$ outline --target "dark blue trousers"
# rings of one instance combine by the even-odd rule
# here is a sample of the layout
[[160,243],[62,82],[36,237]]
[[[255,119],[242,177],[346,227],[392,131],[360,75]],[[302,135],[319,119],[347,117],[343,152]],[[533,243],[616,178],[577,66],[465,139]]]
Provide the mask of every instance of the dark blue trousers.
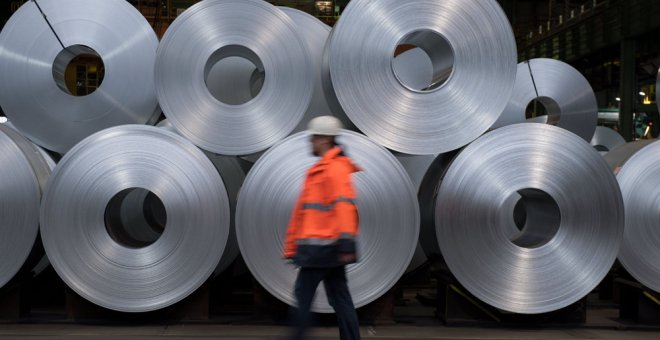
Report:
[[295,287],[295,293],[298,304],[295,320],[297,328],[293,339],[298,340],[304,339],[304,334],[310,325],[311,319],[311,314],[310,309],[317,288],[321,281],[323,281],[329,303],[335,310],[338,320],[340,336],[340,340],[360,340],[358,319],[350,293],[348,289],[344,266],[329,268],[300,268]]

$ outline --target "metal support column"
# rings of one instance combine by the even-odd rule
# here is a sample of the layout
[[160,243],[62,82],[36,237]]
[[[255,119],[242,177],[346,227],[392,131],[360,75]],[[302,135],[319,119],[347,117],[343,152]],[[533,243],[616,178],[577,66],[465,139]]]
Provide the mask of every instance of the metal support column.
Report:
[[636,61],[635,40],[624,39],[621,43],[620,92],[620,111],[619,118],[620,132],[626,141],[632,141],[633,125],[633,114],[635,106],[636,68]]

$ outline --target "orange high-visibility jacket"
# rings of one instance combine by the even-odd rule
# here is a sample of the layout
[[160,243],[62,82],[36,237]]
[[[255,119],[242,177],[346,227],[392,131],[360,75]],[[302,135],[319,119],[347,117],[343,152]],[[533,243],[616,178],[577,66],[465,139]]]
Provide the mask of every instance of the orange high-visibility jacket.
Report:
[[343,155],[341,148],[335,146],[325,154],[322,159],[308,170],[302,191],[294,207],[286,236],[284,256],[293,259],[296,264],[303,267],[331,267],[346,263],[339,263],[337,253],[356,254],[356,248],[355,239],[358,233],[358,211],[355,203],[356,193],[352,181],[352,173],[361,171],[349,158]]

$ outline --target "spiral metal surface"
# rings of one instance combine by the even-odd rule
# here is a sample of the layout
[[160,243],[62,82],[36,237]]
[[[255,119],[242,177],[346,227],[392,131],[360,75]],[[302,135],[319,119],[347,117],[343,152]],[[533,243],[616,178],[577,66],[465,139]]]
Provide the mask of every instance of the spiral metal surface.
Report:
[[[124,0],[39,0],[39,5],[47,17],[46,21],[34,1],[26,2],[9,20],[0,34],[0,102],[7,116],[19,131],[35,143],[50,150],[64,153],[84,138],[105,128],[125,124],[144,124],[153,116],[157,103],[154,85],[154,64],[158,40],[152,28],[138,10]],[[103,81],[96,91],[86,96],[72,96],[65,86],[66,67],[74,58],[82,55],[95,55],[101,58],[105,69],[105,75]],[[50,30],[49,22],[57,36]]]
[[660,144],[657,140],[652,143],[646,145],[632,155],[623,165],[617,175],[623,198],[625,209],[625,229],[623,239],[618,258],[625,269],[642,284],[656,291],[660,291],[660,232],[657,226],[658,212],[657,203],[660,198],[660,192],[656,183],[660,174]]
[[578,71],[570,65],[560,61],[552,59],[539,58],[530,60],[519,64],[513,95],[497,121],[492,127],[495,128],[513,124],[521,123],[526,121],[526,109],[532,100],[538,100],[546,109],[548,115],[529,120],[529,122],[549,124],[563,128],[578,135],[588,142],[592,140],[597,124],[598,107],[593,89],[585,77]]
[[[196,4],[177,17],[164,36],[158,49],[156,61],[156,92],[163,111],[170,122],[181,134],[198,146],[208,151],[225,155],[243,155],[255,153],[266,149],[287,136],[299,123],[308,108],[313,89],[313,72],[309,54],[304,41],[300,38],[293,20],[277,7],[260,0],[208,0]],[[248,60],[265,73],[263,87],[254,99],[239,105],[224,103],[213,96],[205,83],[205,79],[213,65],[229,57],[240,57]]]
[[[128,125],[103,130],[85,139],[64,156],[53,172],[45,190],[41,211],[41,232],[45,249],[52,264],[58,274],[69,287],[84,298],[102,307],[123,312],[144,312],[160,309],[178,302],[196,290],[214,271],[224,250],[228,235],[230,218],[229,204],[224,185],[214,166],[198,148],[177,134],[152,126]],[[159,238],[147,245],[130,237],[127,226],[121,223],[122,199],[136,189],[150,191],[161,203],[166,213],[166,223]]]
[[[407,154],[436,154],[460,148],[477,138],[495,122],[511,96],[516,76],[516,44],[508,19],[496,1],[378,0],[351,1],[334,27],[326,49],[325,63],[327,76],[324,82],[328,96],[336,96],[336,101],[357,128],[378,143],[390,149]],[[414,88],[398,75],[392,63],[397,46],[406,44],[415,46],[427,53],[433,64],[432,82],[424,88]]]
[[[413,186],[405,171],[398,161],[386,150],[360,134],[344,130],[338,140],[345,152],[363,171],[353,174],[353,178],[358,195],[357,204],[360,217],[360,229],[358,239],[358,263],[347,266],[348,284],[356,307],[364,306],[379,297],[391,288],[405,271],[412,257],[418,238],[419,218],[418,207]],[[291,305],[295,304],[293,289],[297,271],[295,267],[286,263],[282,257],[284,237],[291,212],[302,186],[306,170],[319,160],[312,155],[308,133],[302,132],[288,138],[265,153],[253,167],[247,177],[239,197],[236,220],[238,241],[244,259],[250,270],[261,285],[277,298]],[[321,286],[313,304],[313,310],[325,313],[332,311]]]
[[0,256],[0,289],[8,282],[21,270],[32,251],[39,229],[39,220],[38,215],[41,193],[38,179],[33,168],[33,163],[21,148],[10,135],[13,130],[0,124],[0,163],[3,167],[2,176],[0,176]]
[[625,144],[626,142],[624,138],[617,132],[609,128],[601,126],[598,126],[595,131],[594,135],[591,141],[591,144],[602,155],[606,154],[617,147]]
[[[497,308],[515,313],[532,314],[554,311],[578,301],[596,287],[610,269],[616,257],[623,233],[623,203],[617,182],[606,162],[590,145],[574,134],[554,126],[537,124],[518,124],[499,129],[485,135],[465,148],[455,159],[444,177],[438,193],[435,216],[438,242],[447,266],[465,288],[481,300]],[[522,203],[527,214],[520,232],[512,233],[517,203]]]

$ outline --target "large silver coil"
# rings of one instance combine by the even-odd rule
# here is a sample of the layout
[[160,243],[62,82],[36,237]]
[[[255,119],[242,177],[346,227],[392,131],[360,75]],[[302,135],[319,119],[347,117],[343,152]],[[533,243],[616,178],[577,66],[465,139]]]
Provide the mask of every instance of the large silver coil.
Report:
[[[304,41],[312,62],[314,80],[313,85],[314,89],[311,100],[304,116],[292,133],[296,133],[305,130],[309,121],[318,116],[333,114],[326,100],[322,84],[323,54],[326,41],[330,33],[331,28],[327,25],[308,13],[289,7],[277,7],[292,19],[300,36]],[[228,103],[243,103],[255,98],[263,85],[264,73],[259,71],[250,61],[239,57],[231,57],[214,65],[209,74],[207,81],[208,88],[216,97],[223,96],[227,98]]]
[[[179,135],[151,126],[127,125],[104,130],[87,138],[70,150],[57,165],[46,187],[41,210],[41,231],[45,250],[56,272],[69,287],[84,298],[102,307],[123,312],[143,312],[155,310],[174,304],[195,291],[214,271],[224,250],[229,231],[229,204],[224,185],[214,166],[199,149]],[[127,231],[131,228],[123,224],[121,219],[124,199],[136,191],[152,194],[163,215],[152,216],[162,233],[157,239],[145,240],[136,239]],[[136,209],[145,209],[141,204]]]
[[617,175],[623,198],[625,209],[625,230],[618,258],[625,269],[642,284],[660,293],[660,232],[657,227],[657,218],[658,214],[657,203],[660,198],[660,191],[655,184],[660,173],[660,144],[657,140],[652,143],[648,144],[633,154],[623,165]]
[[[298,125],[308,107],[313,91],[313,72],[309,54],[304,42],[299,36],[293,20],[277,7],[260,0],[215,0],[201,2],[189,8],[174,21],[161,41],[156,58],[156,90],[161,107],[173,126],[185,137],[205,150],[224,155],[242,155],[255,153],[266,149],[285,137]],[[226,103],[214,97],[207,87],[206,82],[211,67],[229,57],[240,57],[249,61],[265,73],[263,87],[255,98],[238,106]]]
[[[6,122],[4,126],[0,126],[0,131],[4,132],[9,138],[11,138],[22,151],[30,163],[35,176],[39,184],[40,193],[40,199],[48,179],[55,166],[55,162],[51,156],[44,150],[33,143],[16,131],[11,122]],[[35,245],[32,249],[30,255],[26,261],[25,266],[31,268],[30,270],[33,276],[39,275],[45,269],[50,265],[50,263],[41,245],[40,235],[38,236]]]
[[[329,96],[336,95],[339,104],[357,128],[378,143],[395,151],[411,154],[436,154],[460,148],[478,137],[495,122],[511,95],[515,79],[517,51],[514,36],[507,17],[496,1],[450,1],[418,0],[410,1],[385,0],[381,1],[351,1],[333,30],[326,49],[326,90]],[[392,64],[397,46],[413,45],[426,52],[433,65],[431,82],[423,88],[414,88],[399,77]]]
[[[439,190],[436,207],[437,238],[444,258],[449,268],[463,286],[481,300],[497,308],[515,313],[532,314],[554,311],[578,301],[597,286],[610,269],[616,257],[623,233],[623,203],[616,179],[601,156],[587,143],[572,133],[553,126],[537,124],[518,124],[499,129],[485,135],[464,149],[455,159],[445,175]],[[516,213],[521,207],[526,217],[519,222],[521,231],[516,230]]]
[[586,141],[590,142],[594,134],[597,124],[598,107],[594,91],[584,76],[570,65],[560,61],[552,59],[539,58],[519,63],[513,95],[493,128],[519,123],[526,122],[526,109],[533,100],[540,102],[546,109],[547,115],[528,121],[553,125],[563,128],[580,136]]
[[[154,83],[154,63],[158,40],[153,30],[140,12],[124,0],[42,0],[38,2],[47,18],[47,23],[34,1],[26,2],[9,20],[0,34],[0,102],[6,114],[19,131],[35,143],[50,150],[63,153],[84,138],[102,129],[123,124],[144,124],[151,118],[157,105]],[[106,71],[103,81],[96,91],[86,96],[72,96],[65,84],[66,68],[73,59],[82,55],[94,55],[102,59]],[[64,50],[49,27],[48,21],[64,46]]]
[[33,168],[33,163],[30,159],[30,154],[26,154],[22,148],[16,143],[15,139],[10,137],[11,129],[0,124],[0,163],[3,167],[2,176],[0,176],[0,259],[0,288],[9,282],[24,266],[33,249],[39,228],[39,220],[38,216],[41,194],[38,179]]
[[[352,175],[358,193],[357,204],[360,217],[360,232],[358,238],[358,263],[347,267],[348,284],[356,307],[364,306],[389,290],[398,280],[405,271],[412,257],[418,238],[419,213],[414,188],[403,167],[389,152],[362,135],[345,130],[337,139],[347,153],[363,171]],[[259,283],[277,298],[293,306],[295,302],[293,291],[297,270],[283,260],[283,242],[292,209],[301,189],[306,170],[319,160],[312,155],[308,134],[302,132],[288,138],[265,153],[253,167],[247,177],[239,197],[236,217],[238,242],[246,264]],[[319,287],[312,310],[325,313],[334,311],[327,301],[323,287]]]
[[[205,155],[209,158],[222,178],[224,184],[227,192],[230,208],[230,226],[228,239],[221,259],[215,271],[216,276],[228,268],[236,259],[240,254],[240,250],[236,239],[235,224],[235,214],[238,195],[241,187],[245,179],[245,171],[241,165],[240,161],[237,157],[216,155],[205,151]],[[177,133],[176,129],[166,119],[158,123],[157,126],[166,130]]]
[[[12,138],[28,157],[39,182],[40,190],[40,194],[44,190],[47,180],[56,165],[56,163],[52,156],[43,149],[29,141],[19,133],[10,121],[8,121],[2,125],[11,129],[6,134]],[[36,263],[31,269],[32,276],[36,276],[43,272],[50,264],[41,244],[41,240],[39,238],[36,243],[40,245],[34,247],[31,255],[27,261],[36,257],[40,256],[38,262],[35,258]],[[3,132],[8,131],[4,128],[0,127]],[[26,265],[31,265],[31,263],[26,262]]]
[[615,148],[622,145],[626,143],[625,139],[617,132],[610,128],[598,126],[595,131],[594,135],[591,141],[591,145],[602,155],[606,154]]

